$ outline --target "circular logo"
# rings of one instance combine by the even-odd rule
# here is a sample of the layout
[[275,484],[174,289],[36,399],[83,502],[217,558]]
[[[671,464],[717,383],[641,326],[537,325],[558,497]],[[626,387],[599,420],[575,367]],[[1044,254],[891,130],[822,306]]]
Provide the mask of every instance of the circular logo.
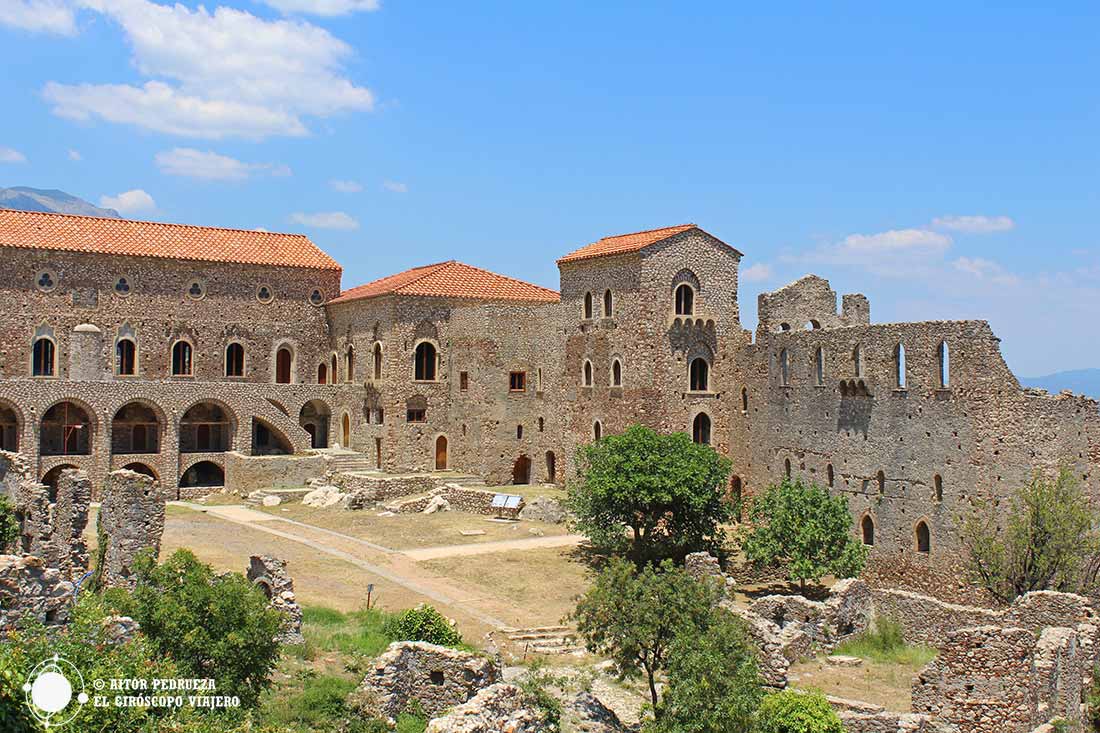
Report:
[[47,729],[60,727],[73,720],[84,704],[88,703],[89,697],[85,691],[83,677],[77,668],[69,662],[55,654],[50,658],[40,663],[31,671],[28,682],[23,685],[27,704],[35,717]]

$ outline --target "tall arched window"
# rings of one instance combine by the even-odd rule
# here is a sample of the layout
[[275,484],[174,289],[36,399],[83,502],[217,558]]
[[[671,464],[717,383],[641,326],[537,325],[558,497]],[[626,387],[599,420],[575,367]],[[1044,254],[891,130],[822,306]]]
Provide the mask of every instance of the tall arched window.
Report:
[[120,376],[132,376],[136,374],[136,346],[133,340],[126,338],[122,338],[116,344],[116,373]]
[[835,475],[833,466],[831,463],[827,465],[826,469],[826,473],[827,483],[828,487],[834,487],[835,481]]
[[327,383],[327,365],[323,362],[318,365],[317,376],[317,383],[323,385]]
[[193,356],[192,347],[190,343],[186,341],[178,341],[173,345],[172,352],[172,376],[193,376]]
[[583,385],[587,387],[593,386],[593,371],[591,361],[585,360],[583,367]]
[[689,369],[689,387],[690,391],[695,391],[704,392],[709,390],[709,363],[703,357],[697,357],[691,361]]
[[420,381],[436,381],[437,354],[435,346],[429,342],[422,342],[416,346],[415,352],[414,379]]
[[786,458],[784,462],[785,477],[790,478],[792,474],[792,467],[790,459]]
[[596,420],[593,425],[593,439],[599,441],[602,437],[602,423],[598,420]]
[[706,413],[699,413],[695,418],[693,422],[693,442],[700,444],[709,444],[711,437],[711,421],[709,417]]
[[611,290],[606,289],[603,298],[603,316],[606,318],[611,318],[614,316],[613,301],[613,296]]
[[382,377],[382,346],[380,342],[376,342],[373,347],[373,378],[379,381]]
[[749,398],[748,394],[747,387],[742,387],[741,393],[742,413],[747,415],[749,408]]
[[780,369],[781,383],[784,387],[789,385],[789,354],[787,349],[782,349],[780,355]]
[[52,340],[45,337],[41,337],[34,341],[32,349],[32,376],[54,376],[55,372],[55,348]]
[[620,360],[616,359],[612,361],[611,378],[611,386],[618,387],[622,387],[622,366]]
[[861,378],[864,376],[863,369],[863,358],[861,345],[857,344],[854,349],[852,359],[853,357],[854,373],[856,378]]
[[820,386],[824,384],[824,352],[823,347],[818,347],[815,354],[815,374],[816,384]]
[[924,553],[929,553],[931,543],[930,530],[925,520],[920,520],[915,527],[915,542],[917,552]]
[[277,350],[276,358],[275,381],[279,384],[290,384],[292,380],[292,368],[293,356],[291,350],[286,347],[282,347]]
[[899,342],[895,347],[894,356],[895,378],[895,384],[898,389],[905,389],[907,384],[906,379],[906,358],[904,345]]
[[345,358],[346,369],[345,370],[345,381],[352,384],[355,380],[354,367],[354,346],[348,345]]
[[938,369],[939,373],[938,380],[939,387],[945,389],[950,387],[950,358],[949,347],[946,341],[941,341],[938,348],[937,359],[938,357]]
[[338,362],[336,354],[332,354],[330,364],[329,376],[331,383],[336,384],[339,382],[338,373]]
[[694,291],[690,285],[683,283],[676,288],[675,295],[675,314],[689,316],[694,314]]
[[589,319],[593,318],[593,298],[591,292],[586,292],[584,296],[583,309],[583,315],[584,319]]
[[936,502],[942,502],[943,498],[943,481],[941,475],[936,474],[933,481],[934,487],[934,498]]
[[225,375],[228,377],[244,377],[244,350],[242,345],[238,343],[231,343],[226,346],[225,365]]
[[884,472],[880,470],[876,475],[876,481],[878,494],[881,496],[885,494],[886,481],[885,477]]
[[874,531],[875,533],[874,521],[870,515],[864,515],[861,522],[862,543],[867,546],[874,546]]

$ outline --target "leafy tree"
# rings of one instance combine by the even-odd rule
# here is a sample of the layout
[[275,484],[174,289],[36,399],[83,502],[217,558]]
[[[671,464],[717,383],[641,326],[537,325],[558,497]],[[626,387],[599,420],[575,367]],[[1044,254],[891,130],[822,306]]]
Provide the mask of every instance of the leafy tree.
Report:
[[15,516],[14,508],[7,496],[0,495],[0,553],[12,551],[14,548],[19,536],[20,529],[18,521]]
[[579,480],[570,485],[567,503],[576,517],[576,526],[600,549],[617,552],[628,549],[638,563],[670,557],[680,558],[692,551],[717,548],[720,544],[719,525],[732,517],[733,508],[722,494],[731,464],[709,446],[694,443],[686,433],[663,435],[641,425],[632,425],[623,434],[609,436],[580,448],[578,452]]
[[712,621],[712,608],[717,592],[711,584],[700,583],[667,559],[658,567],[648,565],[640,570],[625,560],[615,559],[601,572],[585,595],[581,597],[573,614],[578,630],[589,651],[610,658],[620,678],[634,678],[644,673],[647,679],[655,715],[661,715],[656,687],[656,675],[667,668],[670,648],[678,633],[698,635]]
[[1007,603],[1032,590],[1051,590],[1071,592],[1086,592],[1095,586],[1097,570],[1100,565],[1100,536],[1094,526],[1089,498],[1075,477],[1065,468],[1052,480],[1038,474],[1012,498],[1004,527],[999,526],[1005,513],[986,504],[980,506],[962,522],[962,535],[971,576],[995,597]]
[[750,514],[752,525],[745,538],[742,547],[748,560],[760,565],[786,566],[790,581],[797,581],[804,591],[806,581],[818,582],[822,576],[830,574],[840,578],[857,576],[866,562],[867,550],[852,534],[852,521],[845,497],[831,497],[827,490],[816,485],[787,477],[780,483],[771,485],[763,495],[753,501]]
[[461,635],[449,621],[433,607],[427,604],[421,604],[388,618],[383,627],[383,633],[397,641],[423,641],[444,646],[457,647],[462,643]]
[[134,562],[136,587],[128,600],[116,593],[107,596],[138,622],[143,633],[158,650],[174,659],[184,676],[215,679],[218,694],[240,696],[242,706],[253,707],[261,692],[270,685],[270,674],[278,660],[280,648],[275,638],[283,622],[282,615],[271,607],[261,590],[239,573],[215,574],[210,567],[198,561],[190,551],[180,549],[158,567],[152,553],[147,552]]
[[766,696],[759,707],[754,733],[844,733],[841,721],[824,696],[819,693],[809,693],[787,690]]
[[753,720],[763,694],[753,649],[747,640],[743,622],[718,608],[704,633],[698,634],[689,630],[678,634],[669,652],[668,681],[659,706],[662,715],[645,728],[646,733],[750,733],[755,730]]

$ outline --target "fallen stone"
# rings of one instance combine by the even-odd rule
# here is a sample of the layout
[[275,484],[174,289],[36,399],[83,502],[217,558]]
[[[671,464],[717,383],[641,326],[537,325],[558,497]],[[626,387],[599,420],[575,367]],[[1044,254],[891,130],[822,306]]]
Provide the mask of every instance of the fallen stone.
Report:
[[825,660],[827,665],[838,667],[857,667],[862,666],[863,662],[862,658],[842,655],[828,655]]
[[518,515],[520,519],[555,524],[565,523],[568,513],[558,500],[551,497],[538,496],[525,505]]
[[424,733],[542,733],[548,729],[540,712],[532,706],[526,694],[517,686],[500,682],[484,689],[467,702],[454,708],[444,716],[431,720]]
[[451,507],[449,502],[444,497],[437,495],[432,498],[422,511],[423,514],[431,514],[442,511],[449,511]]
[[346,499],[347,495],[341,491],[338,487],[331,485],[321,485],[305,495],[302,500],[303,505],[318,508],[326,508],[334,506],[340,503]]
[[282,501],[281,497],[272,495],[269,495],[264,497],[262,501],[262,505],[266,507],[272,507],[280,505]]
[[485,530],[460,530],[460,534],[463,536],[481,536],[486,534]]
[[545,532],[538,528],[533,527],[529,528],[528,532],[533,535],[539,537],[545,537]]
[[591,693],[587,691],[581,691],[573,698],[565,703],[564,709],[572,729],[584,733],[623,733],[626,729],[616,714]]

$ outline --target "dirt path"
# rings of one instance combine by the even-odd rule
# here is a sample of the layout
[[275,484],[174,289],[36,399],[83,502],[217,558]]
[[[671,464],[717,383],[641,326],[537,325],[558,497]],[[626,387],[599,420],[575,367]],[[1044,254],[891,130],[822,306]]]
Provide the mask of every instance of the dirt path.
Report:
[[585,538],[580,535],[561,535],[548,537],[535,537],[513,540],[506,540],[473,544],[442,546],[401,551],[403,555],[418,562],[460,556],[467,556],[508,551],[577,546]]

